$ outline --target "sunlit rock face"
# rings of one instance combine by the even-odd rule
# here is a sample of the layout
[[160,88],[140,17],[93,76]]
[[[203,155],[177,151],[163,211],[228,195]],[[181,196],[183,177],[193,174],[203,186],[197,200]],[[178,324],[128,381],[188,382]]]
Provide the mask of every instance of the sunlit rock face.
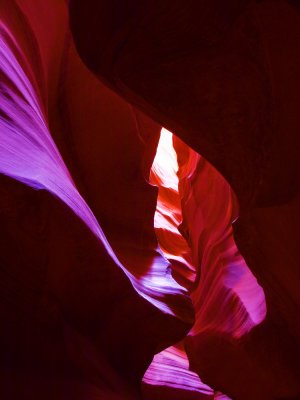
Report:
[[[154,223],[156,233],[160,247],[164,254],[172,263],[172,276],[185,287],[190,289],[196,279],[196,267],[192,260],[192,253],[191,248],[178,229],[182,219],[181,203],[178,188],[179,181],[177,176],[178,168],[177,154],[173,146],[173,137],[172,133],[162,128],[156,154],[150,173],[150,182],[158,187],[157,205],[155,214]],[[189,370],[189,363],[182,341],[156,355],[143,378],[143,394],[146,399],[160,399],[163,395],[164,399],[214,399],[214,390],[203,383],[195,373]]]
[[[240,338],[263,320],[266,314],[264,294],[239,252],[233,238],[232,225],[238,214],[237,203],[228,183],[206,160],[169,132],[163,128],[151,172],[151,182],[159,186],[155,226],[159,243],[166,257],[175,261],[172,273],[176,279],[189,289],[196,313],[196,321],[190,332],[186,347],[189,353],[191,365],[199,372],[206,367],[197,353],[197,341],[205,335],[223,334],[227,337]],[[215,392],[201,382],[188,370],[185,352],[182,344],[171,348],[157,355],[144,377],[144,383],[166,387],[185,387],[193,391],[198,390],[204,398],[214,398]],[[179,373],[180,368],[183,372],[184,382],[180,382]]]

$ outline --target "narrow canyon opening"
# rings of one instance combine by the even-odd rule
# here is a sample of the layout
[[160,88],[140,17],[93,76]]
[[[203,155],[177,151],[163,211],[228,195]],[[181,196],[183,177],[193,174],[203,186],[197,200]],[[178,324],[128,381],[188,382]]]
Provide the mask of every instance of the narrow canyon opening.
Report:
[[[172,277],[189,291],[195,310],[195,323],[189,334],[192,338],[204,332],[223,333],[233,338],[240,338],[265,319],[266,313],[266,304],[263,290],[247,266],[236,245],[233,236],[232,224],[238,217],[238,203],[230,186],[220,173],[207,161],[178,138],[166,129],[162,128],[155,158],[150,173],[150,183],[158,187],[157,204],[154,221],[155,230],[159,245],[164,255],[171,263]],[[185,389],[189,388],[212,398],[220,398],[221,394],[216,392],[200,381],[199,377],[190,370],[184,341],[155,356],[153,361],[144,377],[144,383]]]

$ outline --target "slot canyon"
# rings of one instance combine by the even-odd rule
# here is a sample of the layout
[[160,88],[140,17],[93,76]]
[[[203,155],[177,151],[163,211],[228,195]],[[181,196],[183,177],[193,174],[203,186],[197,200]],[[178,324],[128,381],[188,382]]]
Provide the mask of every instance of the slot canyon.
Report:
[[295,0],[0,0],[0,318],[0,397],[9,400],[300,400],[300,260],[298,227],[300,220],[300,4]]

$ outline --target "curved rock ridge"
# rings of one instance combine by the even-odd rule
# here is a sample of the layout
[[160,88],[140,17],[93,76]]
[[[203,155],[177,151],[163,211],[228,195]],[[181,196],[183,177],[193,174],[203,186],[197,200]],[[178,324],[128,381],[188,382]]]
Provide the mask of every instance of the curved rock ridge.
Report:
[[[145,293],[139,288],[139,284],[133,275],[121,264],[109,243],[93,213],[79,192],[51,136],[45,105],[41,102],[42,94],[39,88],[40,83],[35,77],[34,66],[30,65],[31,61],[19,44],[13,33],[3,21],[1,27],[1,71],[2,75],[1,108],[2,115],[1,122],[1,172],[37,189],[46,189],[67,204],[85,223],[100,240],[114,263],[123,269],[141,295],[154,302],[158,306],[163,308],[166,312],[173,313],[169,307],[159,300],[159,296],[155,296],[155,282],[149,277],[144,279]],[[161,294],[165,283],[170,285],[166,292],[181,292],[180,287],[170,280],[163,283],[163,274],[160,281]],[[151,300],[151,294],[158,299]],[[36,42],[36,38],[31,38],[32,42]]]
[[[79,395],[83,398],[93,392],[87,385],[87,381],[111,398],[137,398],[140,381],[154,354],[183,338],[193,322],[193,310],[186,290],[177,283],[168,272],[170,264],[158,249],[153,227],[156,191],[143,179],[152,155],[144,154],[145,143],[149,143],[156,134],[157,125],[108,90],[85,68],[74,50],[68,31],[66,5],[57,0],[48,15],[45,1],[39,1],[34,5],[20,0],[16,2],[6,1],[0,4],[0,72],[1,76],[0,107],[0,168],[3,192],[1,217],[7,230],[7,240],[3,246],[1,267],[17,281],[20,293],[13,298],[12,314],[17,320],[19,314],[13,314],[24,296],[28,302],[27,313],[30,318],[30,302],[35,302],[31,285],[24,285],[24,291],[18,276],[20,270],[28,270],[29,263],[34,264],[32,280],[39,274],[37,299],[50,292],[50,305],[44,306],[56,309],[53,323],[57,329],[57,340],[68,363],[67,372],[59,370],[57,379],[62,381],[71,368],[74,380],[82,379],[87,391]],[[98,135],[97,146],[103,142],[103,149],[98,153],[83,154],[79,145],[83,137],[79,133],[87,134],[93,124]],[[26,226],[29,238],[23,237],[15,221],[26,211],[18,206],[23,202],[29,207],[30,202],[40,211]],[[16,356],[29,362],[26,347],[35,348],[34,339],[9,336],[8,330],[6,339],[11,341],[9,349],[16,347]],[[82,94],[89,95],[87,88],[93,87],[91,102],[102,100],[103,108],[92,107],[84,98],[68,97],[72,85]],[[86,172],[92,164],[89,159],[96,155],[97,163],[92,167],[105,170],[96,183],[88,174],[81,177],[77,170],[81,168]],[[16,247],[24,245],[28,242],[29,249],[22,260],[16,255],[10,259],[9,254]],[[82,107],[75,120],[80,125],[76,128],[71,124],[67,127],[61,113],[71,118],[81,103]],[[29,395],[25,390],[41,390],[32,372],[33,383],[24,390],[24,396]],[[107,195],[111,202],[108,208],[104,198],[102,180],[107,179]],[[111,175],[106,175],[105,152],[113,168]],[[17,359],[11,358],[12,374],[18,382],[22,377],[13,370]],[[41,310],[39,317],[28,324],[30,328],[41,323]],[[67,140],[70,132],[78,159]],[[87,203],[100,203],[95,213]],[[63,23],[59,30],[53,29],[56,19]],[[103,219],[109,242],[98,221]],[[43,231],[43,240],[35,241],[39,231]],[[40,355],[39,362],[45,366],[49,362]],[[128,228],[128,236],[124,230],[128,221],[135,221]],[[15,283],[10,282],[5,290],[10,291]],[[121,145],[121,140],[127,145],[128,154]],[[30,195],[26,186],[37,190]],[[42,248],[34,252],[34,242]],[[10,215],[5,215],[6,208],[14,217],[10,220]],[[136,210],[132,205],[132,198],[137,202]],[[144,241],[139,242],[135,239],[144,236]],[[48,369],[40,367],[41,375]],[[68,109],[65,103],[66,99],[70,100]],[[117,192],[118,184],[114,179],[122,183]],[[113,157],[115,148],[120,152]],[[32,365],[37,356],[35,350]],[[136,164],[132,170],[131,160]],[[25,184],[20,186],[15,180]],[[38,258],[43,254],[43,262]]]
[[[140,294],[168,313],[173,313],[170,307],[166,306],[155,293],[156,288],[155,279],[159,279],[160,294],[162,294],[165,286],[169,283],[169,287],[166,291],[167,295],[173,291],[175,295],[180,289],[175,283],[163,282],[164,275],[159,278],[155,278],[155,274],[159,274],[160,266],[154,267],[153,279],[145,277],[142,284],[125,268],[115,254],[93,213],[78,191],[74,182],[51,136],[44,107],[40,100],[41,95],[24,70],[23,64],[28,66],[29,62],[25,53],[19,47],[12,33],[3,22],[1,26],[1,66],[2,77],[1,108],[2,115],[1,122],[1,172],[35,188],[47,190],[59,198],[74,211],[100,240],[115,264],[122,268]],[[162,268],[166,268],[165,262]]]

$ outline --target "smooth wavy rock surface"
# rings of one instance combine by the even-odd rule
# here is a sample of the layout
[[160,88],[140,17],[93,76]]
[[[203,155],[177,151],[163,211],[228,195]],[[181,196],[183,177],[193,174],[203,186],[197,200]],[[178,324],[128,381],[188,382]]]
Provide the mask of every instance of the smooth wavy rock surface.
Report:
[[[143,179],[151,164],[151,150],[143,151],[150,138],[154,152],[158,126],[100,84],[82,64],[73,48],[68,26],[66,5],[57,0],[49,12],[45,1],[34,4],[21,1],[0,3],[1,93],[0,139],[1,203],[1,219],[5,232],[1,247],[2,303],[3,329],[0,337],[5,349],[1,365],[5,373],[0,388],[5,398],[63,398],[74,392],[78,398],[105,396],[109,398],[138,398],[140,381],[154,354],[184,337],[193,320],[193,310],[186,292],[167,272],[170,265],[158,249],[152,221],[156,203],[156,190]],[[43,342],[51,342],[52,351],[43,349]],[[28,363],[28,380],[18,372],[26,369]],[[46,390],[48,380],[53,381],[53,391]],[[103,222],[109,241],[100,226],[99,220]],[[17,224],[25,218],[22,230]],[[56,362],[63,367],[55,370]]]

